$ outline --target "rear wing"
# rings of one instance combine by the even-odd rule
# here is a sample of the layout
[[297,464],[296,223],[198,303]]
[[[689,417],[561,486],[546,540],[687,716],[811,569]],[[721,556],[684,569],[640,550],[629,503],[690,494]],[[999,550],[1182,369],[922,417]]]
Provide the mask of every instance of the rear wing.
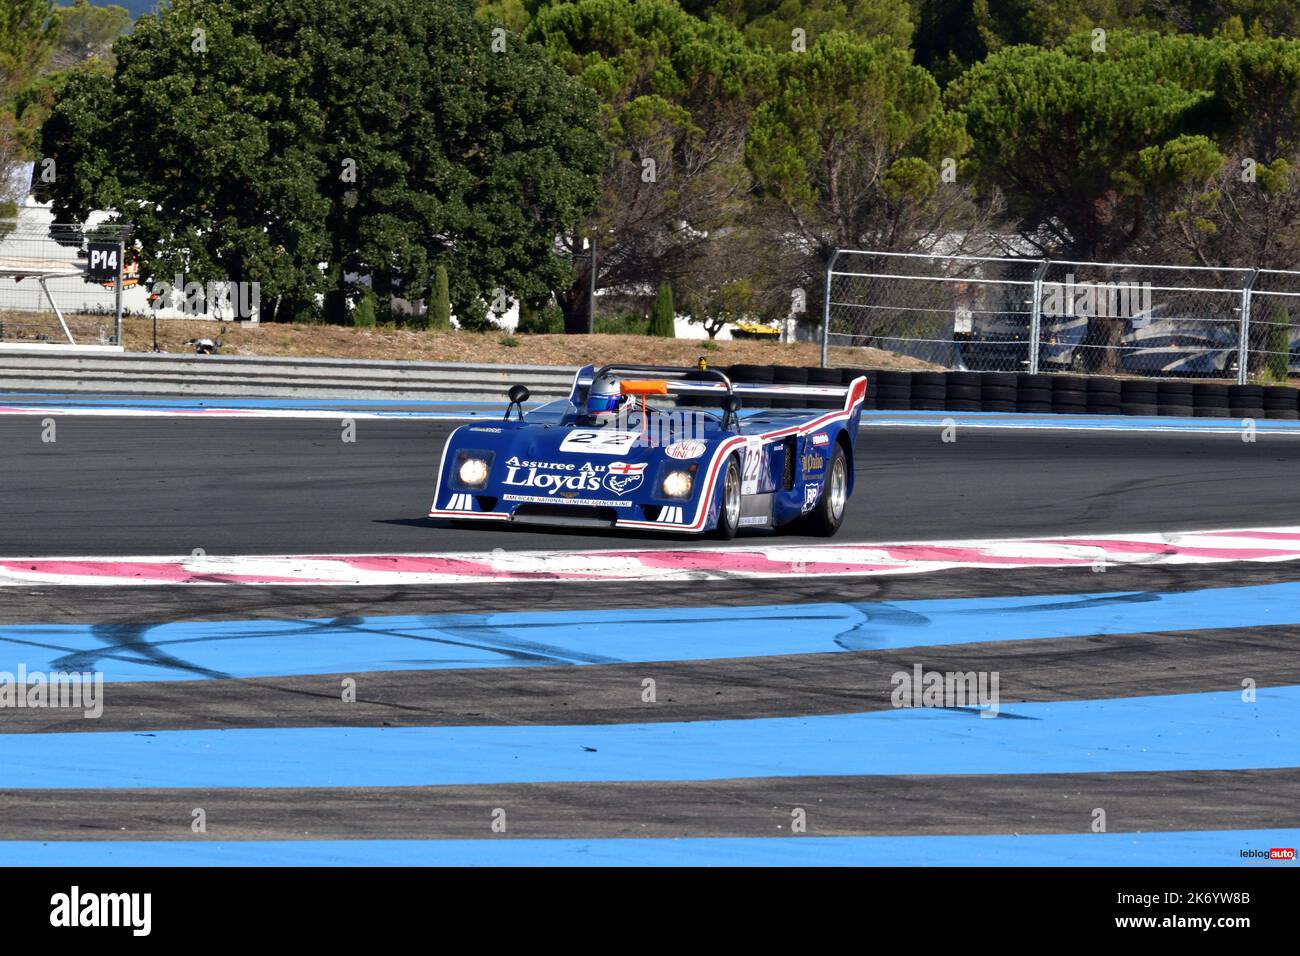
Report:
[[[720,407],[724,397],[730,394],[738,396],[745,408],[782,407],[843,407],[849,404],[851,392],[859,391],[858,401],[865,396],[866,387],[863,379],[840,385],[735,382],[722,371],[710,368],[687,368],[668,366],[630,365],[607,365],[597,370],[590,364],[580,369],[575,376],[569,400],[578,408],[585,407],[588,389],[594,379],[608,372],[620,377],[644,380],[650,378],[664,380],[666,394],[686,396],[717,402]],[[763,397],[769,402],[754,401]]]

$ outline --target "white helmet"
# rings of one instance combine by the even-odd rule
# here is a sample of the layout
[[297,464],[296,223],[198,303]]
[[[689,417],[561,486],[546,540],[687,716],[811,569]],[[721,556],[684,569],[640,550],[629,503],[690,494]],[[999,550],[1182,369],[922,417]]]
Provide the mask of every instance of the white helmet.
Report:
[[588,391],[587,410],[590,415],[605,415],[616,414],[628,398],[622,392],[620,381],[613,375],[608,372],[594,379]]

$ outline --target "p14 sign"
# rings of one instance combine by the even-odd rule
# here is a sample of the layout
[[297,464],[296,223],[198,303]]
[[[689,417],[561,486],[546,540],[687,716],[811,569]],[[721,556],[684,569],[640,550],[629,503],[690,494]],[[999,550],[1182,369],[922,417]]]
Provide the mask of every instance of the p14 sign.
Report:
[[88,247],[89,259],[87,271],[87,279],[97,282],[114,282],[122,272],[122,251],[117,243],[89,243]]

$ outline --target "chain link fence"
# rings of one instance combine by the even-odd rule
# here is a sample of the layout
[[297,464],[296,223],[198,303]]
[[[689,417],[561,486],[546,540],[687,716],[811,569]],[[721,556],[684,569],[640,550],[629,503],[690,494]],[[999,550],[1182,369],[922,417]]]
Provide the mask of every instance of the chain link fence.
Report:
[[135,285],[129,264],[122,281],[97,282],[87,277],[89,243],[106,243],[117,247],[119,263],[132,232],[131,226],[85,226],[78,224],[53,224],[37,219],[0,220],[0,344],[58,343],[76,345],[120,345],[120,322],[123,288]]
[[1022,371],[1283,382],[1299,371],[1300,272],[939,255],[845,250],[836,252],[827,270],[823,330],[823,363],[831,345],[877,349],[942,368],[979,371]]

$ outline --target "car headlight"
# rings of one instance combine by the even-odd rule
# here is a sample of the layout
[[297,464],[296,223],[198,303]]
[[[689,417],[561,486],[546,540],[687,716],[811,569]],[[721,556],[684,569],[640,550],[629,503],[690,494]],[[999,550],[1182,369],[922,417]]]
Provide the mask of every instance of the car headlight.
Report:
[[682,470],[674,470],[667,473],[662,480],[662,491],[665,496],[673,498],[686,498],[690,496],[693,485],[693,479],[689,472]]
[[460,461],[457,473],[458,482],[463,486],[470,488],[482,488],[486,484],[489,472],[489,465],[484,459],[476,457],[465,457]]

